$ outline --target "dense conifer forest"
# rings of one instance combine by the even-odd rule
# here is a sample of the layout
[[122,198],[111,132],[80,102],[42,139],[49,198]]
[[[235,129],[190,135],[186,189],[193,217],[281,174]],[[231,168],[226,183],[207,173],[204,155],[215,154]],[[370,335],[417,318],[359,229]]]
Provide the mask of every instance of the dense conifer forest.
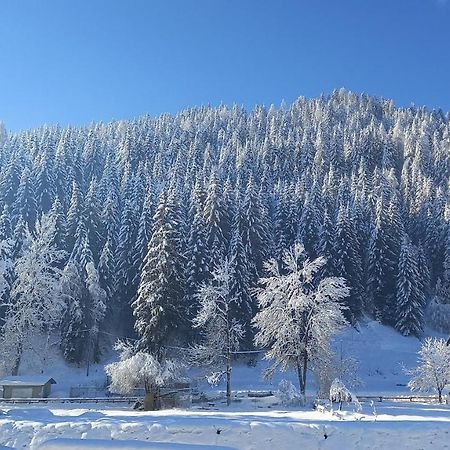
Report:
[[34,333],[51,331],[60,337],[60,348],[67,361],[77,363],[97,357],[104,343],[116,336],[138,337],[149,347],[161,345],[187,346],[195,341],[198,333],[190,322],[199,309],[198,290],[225,258],[232,269],[231,286],[245,331],[246,347],[253,345],[251,320],[257,311],[254,289],[264,272],[264,262],[273,256],[281,261],[283,251],[301,241],[309,258],[327,257],[322,275],[345,277],[351,293],[345,298],[347,319],[355,326],[367,316],[396,328],[402,334],[420,336],[426,324],[447,332],[450,326],[450,118],[442,112],[413,107],[399,108],[390,101],[340,90],[316,99],[299,98],[290,105],[256,107],[250,112],[238,106],[188,108],[178,114],[63,128],[54,125],[13,134],[0,129],[0,286],[3,347],[16,354],[32,341]]

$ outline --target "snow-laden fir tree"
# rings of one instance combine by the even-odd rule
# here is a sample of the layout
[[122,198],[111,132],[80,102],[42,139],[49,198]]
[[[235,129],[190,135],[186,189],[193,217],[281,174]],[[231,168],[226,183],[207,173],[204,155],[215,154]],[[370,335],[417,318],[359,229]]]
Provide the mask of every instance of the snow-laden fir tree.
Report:
[[0,321],[3,322],[5,313],[9,303],[11,286],[14,280],[13,249],[13,243],[11,226],[8,208],[5,204],[2,214],[0,216]]
[[16,195],[15,200],[12,206],[12,213],[15,218],[21,216],[27,225],[29,229],[34,230],[35,223],[37,218],[37,205],[34,187],[34,181],[29,169],[25,168],[22,173],[19,186]]
[[234,308],[241,318],[246,324],[246,333],[250,331],[250,322],[254,312],[254,302],[251,293],[253,281],[252,273],[250,247],[245,245],[242,236],[243,231],[242,210],[238,204],[235,208],[229,254],[229,259],[232,271],[231,284],[232,295],[236,298]]
[[313,260],[305,259],[304,248],[300,243],[285,251],[281,271],[277,260],[271,259],[265,265],[267,276],[261,278],[257,294],[259,310],[253,321],[258,330],[255,339],[256,345],[268,348],[265,358],[275,361],[266,373],[269,377],[277,370],[286,370],[292,367],[297,373],[301,395],[305,395],[308,363],[329,357],[331,340],[347,323],[343,314],[345,308],[341,302],[350,294],[344,278],[328,277],[318,280],[316,276],[326,262],[322,256]]
[[232,289],[233,275],[233,267],[229,260],[225,259],[214,269],[211,279],[200,286],[197,296],[199,303],[199,310],[193,321],[193,326],[201,329],[203,338],[201,343],[192,348],[192,356],[194,361],[204,367],[210,367],[210,372],[207,378],[210,383],[216,385],[222,378],[226,378],[226,391],[227,405],[231,404],[232,359],[234,352],[238,351],[244,334],[243,326],[239,320],[241,316],[237,307],[238,298]]
[[135,294],[133,287],[133,249],[134,245],[137,219],[133,214],[133,210],[131,200],[127,200],[123,206],[121,214],[116,253],[117,257],[117,284],[118,288],[114,308],[116,317],[120,317],[122,326],[129,325],[130,315],[130,310],[129,305]]
[[199,180],[197,180],[192,193],[191,207],[189,212],[190,226],[189,234],[187,242],[187,251],[189,256],[186,263],[187,279],[187,289],[190,303],[195,304],[194,297],[199,286],[209,275],[209,256],[207,247],[206,230],[203,214],[205,195],[203,188]]
[[394,236],[389,222],[387,209],[381,198],[377,201],[376,218],[369,241],[368,260],[368,279],[367,294],[372,303],[369,307],[374,315],[380,322],[394,324],[394,320],[396,281],[395,276],[398,266],[398,236]]
[[66,305],[65,312],[60,324],[61,336],[60,347],[63,355],[66,360],[72,363],[79,363],[83,360],[85,347],[85,338],[87,331],[87,326],[85,318],[85,310],[84,306],[87,301],[87,290],[79,268],[74,262],[69,261],[64,268],[62,273],[60,282],[61,286],[61,296]]
[[333,275],[345,278],[350,289],[350,294],[345,300],[348,307],[347,311],[350,317],[351,322],[354,323],[361,317],[363,308],[362,303],[363,290],[362,281],[362,262],[360,257],[354,224],[350,216],[349,207],[341,205],[338,212],[337,221],[334,232],[333,260],[329,262],[333,265]]
[[154,219],[153,232],[143,266],[137,297],[132,306],[135,319],[135,328],[141,340],[142,348],[146,349],[157,358],[161,358],[163,348],[174,343],[186,327],[185,286],[185,262],[183,254],[182,239],[179,227],[180,223],[179,210],[173,196],[162,192]]
[[98,272],[93,262],[88,262],[85,267],[86,279],[86,285],[89,296],[88,313],[87,311],[88,320],[87,324],[89,328],[87,334],[88,336],[86,348],[86,359],[88,364],[97,360],[99,353],[99,334],[102,323],[106,313],[106,303],[107,295],[105,290],[101,286]]
[[85,362],[87,366],[87,374],[89,374],[89,365],[98,359],[99,353],[99,334],[101,330],[106,312],[107,292],[101,287],[99,274],[92,261],[87,262],[84,268],[75,260],[70,259],[64,268],[61,278],[61,295],[66,304],[65,312],[61,325],[61,348],[66,359],[71,362],[78,363]]
[[411,335],[418,336],[422,333],[423,329],[425,298],[423,291],[423,283],[420,282],[422,275],[418,269],[418,253],[416,248],[412,246],[408,236],[404,236],[402,243],[400,255],[397,279],[396,304],[396,329],[406,336]]

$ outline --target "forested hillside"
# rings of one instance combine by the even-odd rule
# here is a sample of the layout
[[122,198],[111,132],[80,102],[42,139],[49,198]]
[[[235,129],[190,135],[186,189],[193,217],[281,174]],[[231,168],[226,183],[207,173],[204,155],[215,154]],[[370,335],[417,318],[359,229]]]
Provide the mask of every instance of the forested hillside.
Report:
[[139,336],[185,346],[196,338],[189,320],[199,308],[196,293],[218,263],[227,257],[233,269],[232,290],[239,300],[240,316],[247,325],[247,338],[251,332],[250,321],[256,311],[254,289],[269,257],[281,258],[282,251],[301,241],[310,257],[325,256],[328,260],[323,275],[344,277],[350,287],[347,317],[353,323],[369,315],[407,335],[420,335],[426,322],[445,332],[450,325],[450,128],[448,116],[439,111],[398,107],[388,101],[341,90],[317,99],[298,98],[291,106],[269,107],[257,106],[251,113],[240,107],[204,107],[188,109],[176,114],[74,128],[46,127],[14,134],[0,130],[0,282],[3,347],[17,353],[33,341],[33,334],[54,330],[61,336],[61,350],[68,361],[78,362],[95,357],[104,335]]

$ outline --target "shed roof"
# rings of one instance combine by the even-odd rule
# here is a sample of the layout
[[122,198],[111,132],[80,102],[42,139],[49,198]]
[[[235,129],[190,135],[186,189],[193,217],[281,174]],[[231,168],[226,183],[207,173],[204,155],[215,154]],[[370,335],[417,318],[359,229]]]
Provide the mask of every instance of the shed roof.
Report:
[[43,386],[48,383],[55,384],[57,383],[53,378],[46,376],[11,376],[0,379],[0,386]]

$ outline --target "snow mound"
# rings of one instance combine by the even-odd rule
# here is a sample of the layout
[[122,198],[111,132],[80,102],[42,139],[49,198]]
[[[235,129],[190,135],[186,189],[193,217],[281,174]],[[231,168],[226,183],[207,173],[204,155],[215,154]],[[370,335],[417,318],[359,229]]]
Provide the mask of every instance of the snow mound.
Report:
[[[50,440],[40,446],[37,450],[63,450],[67,449],[86,450],[92,449],[99,450],[119,449],[124,450],[204,450],[235,450],[231,447],[227,447],[219,446],[183,444],[158,442],[148,442],[133,440],[125,440],[117,441],[97,439],[71,439],[59,438]],[[0,447],[0,449],[5,447]]]

